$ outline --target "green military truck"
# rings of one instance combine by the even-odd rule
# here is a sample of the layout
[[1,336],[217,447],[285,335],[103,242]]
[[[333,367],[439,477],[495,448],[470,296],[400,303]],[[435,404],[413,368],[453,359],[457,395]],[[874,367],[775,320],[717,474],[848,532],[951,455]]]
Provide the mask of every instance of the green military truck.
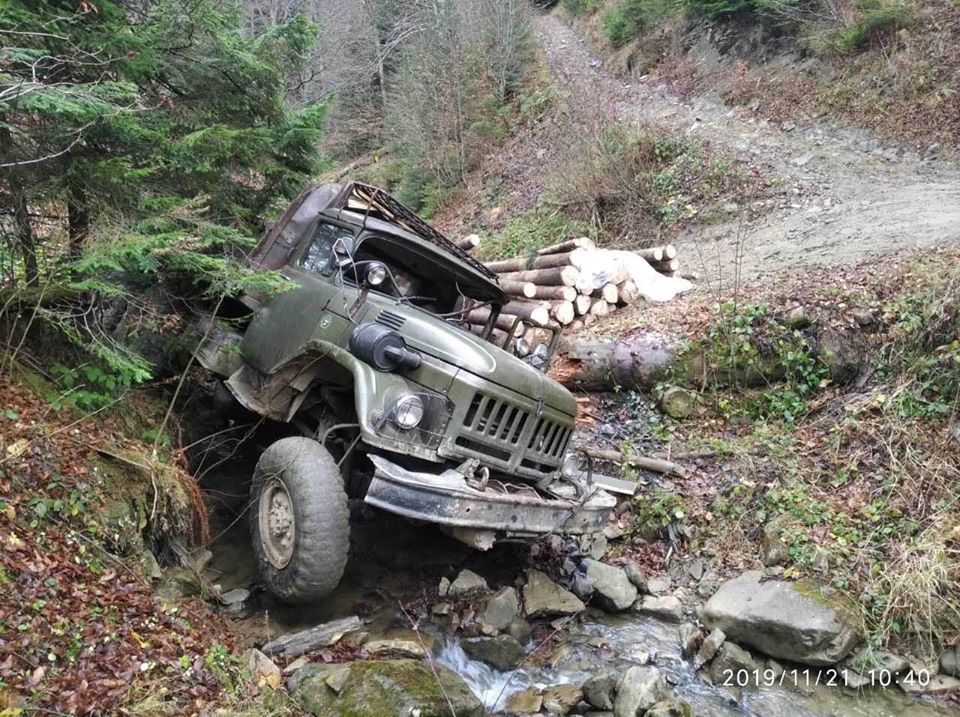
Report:
[[[241,296],[252,317],[241,334],[209,321],[196,356],[205,367],[221,375],[232,396],[249,411],[290,426],[293,435],[268,446],[255,467],[250,496],[252,542],[263,581],[271,592],[285,601],[306,601],[325,596],[339,584],[349,555],[349,498],[418,521],[431,523],[477,549],[487,549],[499,540],[532,540],[554,532],[576,535],[597,533],[605,524],[616,500],[588,480],[569,446],[578,406],[570,393],[543,373],[556,339],[533,350],[509,331],[499,341],[494,326],[506,298],[491,272],[382,190],[356,182],[312,187],[300,195],[262,238],[250,260],[252,266],[280,271],[296,287],[271,297]],[[489,307],[489,321],[478,336],[462,321],[467,310],[478,306]]]

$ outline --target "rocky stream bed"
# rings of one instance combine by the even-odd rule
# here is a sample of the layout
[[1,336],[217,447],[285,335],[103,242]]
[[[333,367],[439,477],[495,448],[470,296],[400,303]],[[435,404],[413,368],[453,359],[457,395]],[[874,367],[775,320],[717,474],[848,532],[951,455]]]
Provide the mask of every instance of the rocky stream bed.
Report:
[[[858,637],[830,602],[795,589],[794,585],[751,572],[725,584],[708,600],[697,594],[697,581],[645,574],[634,565],[608,565],[556,538],[535,548],[504,544],[487,553],[475,553],[429,527],[415,526],[359,506],[354,512],[353,554],[341,587],[319,606],[284,606],[257,589],[245,520],[238,521],[215,542],[206,574],[241,643],[250,649],[250,666],[263,685],[288,689],[302,709],[316,715],[576,714],[661,717],[672,715],[855,716],[954,714],[949,707],[922,693],[954,689],[954,677],[933,674],[937,666],[915,665],[893,655],[852,652]],[[278,636],[340,621],[348,628],[304,655],[268,649]]]

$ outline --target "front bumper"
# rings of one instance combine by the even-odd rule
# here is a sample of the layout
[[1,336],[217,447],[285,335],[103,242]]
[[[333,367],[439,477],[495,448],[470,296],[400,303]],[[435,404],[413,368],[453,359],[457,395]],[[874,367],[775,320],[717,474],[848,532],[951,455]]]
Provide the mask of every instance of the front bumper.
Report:
[[530,486],[505,484],[490,480],[484,490],[469,484],[461,473],[449,468],[438,474],[410,471],[380,456],[370,455],[376,471],[365,498],[365,503],[405,517],[440,525],[459,539],[476,547],[487,548],[496,540],[506,538],[531,539],[555,532],[574,535],[596,533],[603,529],[616,502],[613,496],[594,487],[589,487],[586,499],[576,497],[571,485],[569,497],[543,497]]

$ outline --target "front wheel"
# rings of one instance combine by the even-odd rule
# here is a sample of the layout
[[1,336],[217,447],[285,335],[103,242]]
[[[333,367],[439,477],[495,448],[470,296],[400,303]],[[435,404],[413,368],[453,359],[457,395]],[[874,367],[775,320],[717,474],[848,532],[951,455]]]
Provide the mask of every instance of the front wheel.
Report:
[[337,587],[345,570],[349,549],[349,513],[346,495],[337,464],[328,451],[317,442],[308,438],[292,437],[279,440],[268,448],[257,463],[251,488],[251,523],[252,541],[260,574],[270,592],[286,602],[304,602],[324,597]]

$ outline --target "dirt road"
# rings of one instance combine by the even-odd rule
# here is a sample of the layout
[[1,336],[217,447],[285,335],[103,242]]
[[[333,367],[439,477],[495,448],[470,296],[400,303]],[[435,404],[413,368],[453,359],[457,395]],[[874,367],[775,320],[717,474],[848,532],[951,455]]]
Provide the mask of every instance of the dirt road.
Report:
[[912,152],[880,144],[866,131],[814,125],[781,127],[759,120],[747,108],[731,108],[714,99],[702,96],[682,103],[665,89],[642,80],[628,82],[605,69],[576,31],[551,14],[536,18],[537,29],[556,88],[565,95],[572,111],[600,112],[624,122],[658,126],[723,147],[781,181],[782,192],[769,211],[742,231],[743,219],[684,232],[679,241],[688,260],[684,264],[712,278],[732,276],[737,242],[743,249],[741,276],[748,281],[781,269],[820,264],[846,265],[869,255],[883,254],[913,246],[943,246],[960,241],[960,168],[953,160],[924,159]]

